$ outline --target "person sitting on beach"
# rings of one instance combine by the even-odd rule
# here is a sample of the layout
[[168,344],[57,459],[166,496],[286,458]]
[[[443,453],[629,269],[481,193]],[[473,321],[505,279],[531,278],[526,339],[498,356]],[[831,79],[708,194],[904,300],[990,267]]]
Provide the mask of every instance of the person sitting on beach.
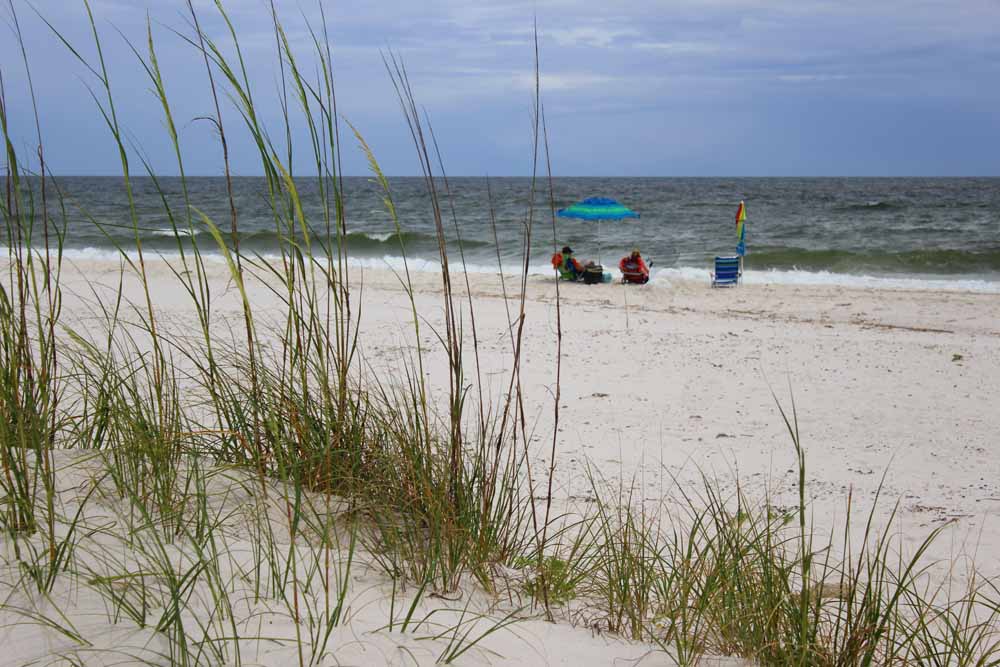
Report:
[[554,253],[551,260],[553,267],[559,271],[560,279],[574,281],[578,280],[583,273],[584,269],[580,263],[573,255],[572,249],[568,246],[564,246],[560,252]]
[[623,278],[623,282],[638,284],[644,284],[648,282],[649,278],[649,269],[646,265],[641,256],[639,248],[634,248],[631,253],[620,261],[619,265]]

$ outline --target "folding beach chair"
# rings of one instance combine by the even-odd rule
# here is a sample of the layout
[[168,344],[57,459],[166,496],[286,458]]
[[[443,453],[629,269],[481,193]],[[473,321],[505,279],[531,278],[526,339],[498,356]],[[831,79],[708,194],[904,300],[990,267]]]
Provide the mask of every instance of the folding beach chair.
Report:
[[715,259],[715,269],[711,276],[711,287],[721,287],[738,286],[741,277],[739,257],[735,256],[721,257],[716,256]]

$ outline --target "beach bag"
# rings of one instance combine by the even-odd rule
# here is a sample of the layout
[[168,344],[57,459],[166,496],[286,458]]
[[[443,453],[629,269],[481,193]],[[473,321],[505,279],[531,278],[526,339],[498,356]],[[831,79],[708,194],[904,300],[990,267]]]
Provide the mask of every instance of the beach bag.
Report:
[[589,285],[602,283],[604,278],[603,265],[592,264],[585,267],[583,275],[583,282]]

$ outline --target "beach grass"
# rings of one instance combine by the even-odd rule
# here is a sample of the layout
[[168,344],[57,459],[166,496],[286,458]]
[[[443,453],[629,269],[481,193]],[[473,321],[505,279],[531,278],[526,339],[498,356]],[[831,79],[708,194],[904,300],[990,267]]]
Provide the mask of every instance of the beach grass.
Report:
[[[344,136],[364,150],[396,231],[403,231],[389,182],[361,133],[339,117],[327,25],[311,26],[312,60],[301,63],[275,10],[272,14],[284,112],[278,128],[264,126],[234,24],[220,2],[214,10],[227,29],[225,45],[206,34],[192,2],[184,40],[204,61],[230,201],[229,221],[213,220],[191,204],[183,153],[152,29],[129,44],[159,101],[180,178],[184,207],[174,209],[150,166],[128,146],[104,59],[99,24],[85,0],[94,38],[87,50],[52,32],[91,74],[95,102],[120,158],[135,243],[119,247],[121,268],[116,285],[92,286],[93,316],[85,324],[61,318],[65,209],[78,206],[47,171],[39,128],[37,161],[20,155],[7,120],[8,92],[0,88],[0,120],[5,146],[6,275],[0,290],[0,422],[3,619],[56,637],[52,656],[76,665],[115,657],[150,664],[241,664],[250,655],[310,666],[348,650],[338,630],[351,627],[364,606],[355,574],[379,578],[389,611],[369,632],[434,644],[433,661],[448,664],[472,657],[488,639],[535,615],[643,642],[687,666],[709,655],[738,656],[765,665],[986,665],[1000,662],[1000,595],[994,582],[972,575],[957,593],[928,577],[927,549],[939,530],[908,551],[869,511],[861,544],[851,543],[851,497],[842,529],[824,538],[809,519],[806,460],[793,405],[783,412],[798,473],[798,505],[784,510],[741,486],[734,494],[706,476],[699,492],[665,497],[653,507],[634,494],[635,485],[610,486],[597,469],[590,470],[590,502],[557,511],[553,505],[562,359],[556,353],[554,419],[547,468],[535,469],[530,418],[521,379],[530,241],[549,215],[555,244],[554,199],[536,57],[531,190],[524,216],[523,259],[504,305],[511,310],[510,367],[500,400],[484,393],[475,310],[463,256],[450,257],[448,231],[462,235],[442,157],[400,57],[388,52],[384,60],[420,163],[440,249],[442,328],[434,329],[420,315],[406,257],[399,281],[409,300],[415,345],[392,378],[379,377],[358,358],[365,285],[352,281],[340,164]],[[177,328],[157,305],[159,285],[149,272],[132,190],[134,173],[150,176],[174,233],[169,288],[182,290],[197,328]],[[241,250],[239,212],[233,200],[227,137],[242,132],[256,147],[279,245],[275,257]],[[239,302],[237,318],[219,321],[205,255],[221,255]],[[293,173],[292,127],[306,129],[312,174]],[[431,352],[447,357],[447,392],[433,396],[426,374]],[[307,214],[299,189],[307,178],[319,188],[320,214]],[[279,314],[259,312],[252,295],[263,286],[282,303]],[[125,643],[108,641],[92,622],[130,630]],[[226,124],[220,98],[234,105],[241,123]],[[289,634],[273,635],[267,628],[277,618],[289,620]],[[557,351],[563,330],[555,282]],[[207,231],[213,243],[203,248],[195,231]],[[138,284],[141,299],[128,299],[128,284]]]

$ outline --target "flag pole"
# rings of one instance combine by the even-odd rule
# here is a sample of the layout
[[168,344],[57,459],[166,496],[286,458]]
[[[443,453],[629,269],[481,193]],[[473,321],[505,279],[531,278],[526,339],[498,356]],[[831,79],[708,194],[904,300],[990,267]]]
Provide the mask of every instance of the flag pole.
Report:
[[736,215],[737,237],[738,235],[737,250],[739,271],[738,280],[742,282],[744,263],[744,257],[746,249],[745,244],[745,235],[746,213],[745,202],[741,199]]

